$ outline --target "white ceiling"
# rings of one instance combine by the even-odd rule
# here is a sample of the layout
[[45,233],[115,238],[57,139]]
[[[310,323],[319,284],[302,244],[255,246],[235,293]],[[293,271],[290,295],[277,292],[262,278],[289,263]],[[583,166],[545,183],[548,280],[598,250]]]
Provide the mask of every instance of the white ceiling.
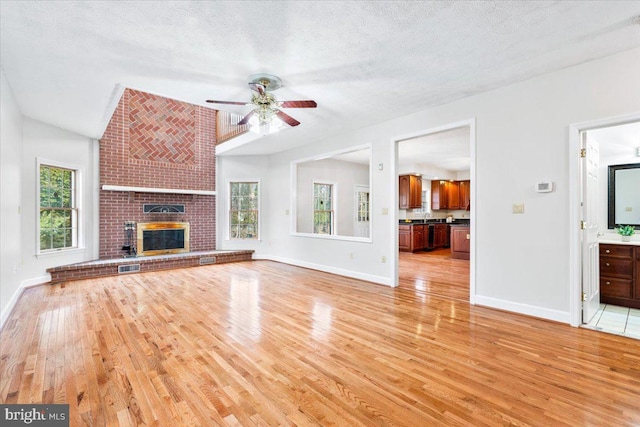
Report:
[[421,173],[426,169],[437,168],[449,171],[459,172],[460,171],[469,171],[471,163],[470,150],[470,130],[469,125],[440,132],[400,141],[398,147],[398,165],[412,165],[417,173]]
[[[100,138],[123,86],[133,88],[201,105],[208,99],[249,101],[248,76],[262,71],[279,76],[285,85],[275,93],[280,100],[315,99],[319,108],[286,110],[303,124],[237,147],[226,154],[259,154],[272,153],[401,116],[544,73],[640,46],[640,1],[319,1],[305,2],[227,1],[221,2],[88,1],[0,1],[0,62],[23,115],[93,138]],[[229,111],[244,114],[248,107],[228,107]]]

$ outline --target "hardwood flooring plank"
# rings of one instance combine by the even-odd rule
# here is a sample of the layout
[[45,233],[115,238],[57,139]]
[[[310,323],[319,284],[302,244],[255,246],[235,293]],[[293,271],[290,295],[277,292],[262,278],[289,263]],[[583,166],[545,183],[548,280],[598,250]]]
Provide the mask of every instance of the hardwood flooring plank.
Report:
[[69,403],[71,426],[366,426],[469,425],[480,426],[601,425],[632,426],[640,423],[640,341],[569,326],[468,304],[468,261],[450,259],[445,251],[400,255],[400,287],[392,288],[268,261],[258,261],[111,277],[26,289],[0,333],[0,403]]

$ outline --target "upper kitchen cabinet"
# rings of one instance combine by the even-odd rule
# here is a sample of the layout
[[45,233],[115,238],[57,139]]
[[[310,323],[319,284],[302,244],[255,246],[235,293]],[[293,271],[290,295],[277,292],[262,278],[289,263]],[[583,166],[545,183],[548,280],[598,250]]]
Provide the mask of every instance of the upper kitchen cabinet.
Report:
[[448,209],[450,210],[461,209],[460,202],[460,181],[446,181],[442,180],[438,181],[433,180],[431,184],[432,194],[432,210]]
[[399,209],[407,209],[422,208],[422,180],[421,176],[411,175],[399,175]]
[[459,181],[459,198],[460,202],[459,207],[461,209],[469,210],[470,204],[470,180],[465,180],[463,181]]

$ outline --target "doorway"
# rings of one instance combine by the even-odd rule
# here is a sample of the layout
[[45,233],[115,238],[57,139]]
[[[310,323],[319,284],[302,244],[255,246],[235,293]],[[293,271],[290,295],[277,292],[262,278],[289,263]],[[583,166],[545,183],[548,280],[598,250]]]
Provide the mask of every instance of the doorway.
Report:
[[[445,222],[447,215],[465,222],[470,229],[469,236],[470,242],[469,257],[465,269],[460,270],[468,281],[468,288],[465,293],[465,299],[473,304],[475,292],[475,198],[476,191],[475,170],[475,118],[435,128],[431,128],[394,138],[395,159],[394,172],[395,187],[394,201],[395,247],[398,248],[400,221],[408,221],[413,224],[426,223],[437,221]],[[469,188],[469,207],[434,210],[431,205],[431,180],[466,181]],[[420,175],[423,179],[423,202],[421,208],[401,210],[398,205],[399,195],[399,184],[398,176],[403,174]],[[395,273],[395,286],[399,286],[401,274],[406,275],[407,269],[400,271],[400,253],[397,249],[393,266]],[[403,253],[403,264],[417,265],[417,254]],[[443,261],[442,253],[438,253],[437,248],[430,253],[438,261]],[[453,294],[446,290],[440,289],[440,293]],[[416,276],[416,287],[421,279]],[[451,282],[460,282],[458,277]]]
[[[570,167],[571,186],[570,197],[571,203],[570,216],[572,224],[581,224],[581,227],[570,226],[570,238],[571,266],[570,271],[572,295],[571,304],[572,325],[585,327],[640,338],[640,312],[628,308],[611,294],[612,290],[608,288],[601,289],[600,258],[600,244],[619,243],[620,239],[609,220],[609,193],[608,172],[609,166],[621,164],[640,163],[640,158],[637,153],[640,137],[640,114],[620,117],[579,124],[570,126],[570,153],[581,153],[575,160],[571,158]],[[632,276],[629,278],[627,294],[633,296],[631,285]],[[605,283],[613,283],[603,276]],[[621,282],[616,282],[615,286],[622,286]],[[625,293],[621,287],[617,291]]]

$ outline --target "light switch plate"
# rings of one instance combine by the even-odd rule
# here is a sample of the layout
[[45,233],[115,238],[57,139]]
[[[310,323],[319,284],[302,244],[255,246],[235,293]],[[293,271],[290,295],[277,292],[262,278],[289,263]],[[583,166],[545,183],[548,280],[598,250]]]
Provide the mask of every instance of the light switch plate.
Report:
[[524,203],[513,203],[512,208],[512,213],[517,214],[523,214],[524,212]]

